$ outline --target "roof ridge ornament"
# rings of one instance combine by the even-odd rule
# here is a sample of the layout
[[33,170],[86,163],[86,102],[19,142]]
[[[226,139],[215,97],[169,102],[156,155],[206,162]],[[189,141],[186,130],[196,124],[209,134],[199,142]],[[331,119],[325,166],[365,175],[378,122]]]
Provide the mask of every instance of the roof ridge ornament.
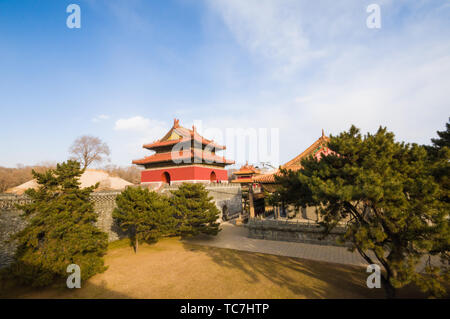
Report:
[[175,128],[179,127],[179,119],[176,119],[175,117],[173,127]]
[[322,130],[322,138],[325,136],[323,127]]

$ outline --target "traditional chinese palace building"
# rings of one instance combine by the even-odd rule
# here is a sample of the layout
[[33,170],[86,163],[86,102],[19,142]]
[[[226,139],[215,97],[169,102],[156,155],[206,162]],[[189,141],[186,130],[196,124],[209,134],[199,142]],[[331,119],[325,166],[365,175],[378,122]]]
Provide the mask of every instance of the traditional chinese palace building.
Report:
[[[272,173],[256,175],[252,176],[252,181],[250,193],[250,217],[263,213],[266,209],[264,199],[264,192],[273,193],[276,189],[276,180],[275,176],[280,176],[281,174],[280,169]],[[301,163],[302,159],[311,156],[319,160],[324,156],[334,153],[328,147],[329,137],[325,136],[323,129],[322,134],[314,143],[301,153],[280,167],[283,169],[295,171],[302,169]],[[286,206],[274,208],[277,216],[287,217]],[[306,217],[315,215],[315,208],[308,208],[301,213]]]
[[[325,136],[323,129],[322,134],[314,143],[301,153],[297,156],[280,167],[283,169],[295,171],[301,169],[301,160],[309,156],[313,156],[319,161],[323,155],[324,156],[331,154],[332,152],[327,145],[329,141],[329,137]],[[257,175],[252,177],[253,184],[276,184],[275,176],[281,174],[279,169],[275,172],[268,174]]]
[[236,176],[236,179],[235,179],[231,181],[232,183],[243,184],[247,184],[252,183],[252,177],[256,175],[258,175],[262,172],[257,168],[256,168],[252,165],[248,165],[248,161],[245,165],[241,166],[241,168],[237,171],[232,174]]
[[206,139],[199,135],[194,126],[190,130],[179,125],[179,120],[175,119],[172,127],[166,135],[159,140],[152,143],[143,145],[143,147],[149,150],[155,151],[155,154],[149,156],[132,162],[133,164],[142,165],[144,169],[141,174],[141,183],[156,187],[166,184],[172,185],[184,182],[199,183],[228,183],[228,175],[225,167],[235,163],[215,153],[219,151],[225,150],[226,146],[218,145],[212,140]]
[[252,184],[252,178],[257,175],[261,174],[261,170],[258,168],[248,164],[248,162],[238,170],[232,174],[237,177],[230,182],[234,184],[241,184],[242,202],[243,210],[246,215],[249,211],[249,188]]

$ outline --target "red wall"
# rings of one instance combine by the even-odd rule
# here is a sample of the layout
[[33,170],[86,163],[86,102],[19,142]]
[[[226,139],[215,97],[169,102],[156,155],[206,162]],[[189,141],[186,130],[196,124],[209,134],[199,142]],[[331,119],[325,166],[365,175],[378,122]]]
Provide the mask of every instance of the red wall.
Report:
[[224,169],[210,168],[206,167],[192,166],[186,166],[182,167],[171,168],[163,169],[141,171],[141,182],[158,182],[162,181],[162,174],[167,171],[170,175],[170,181],[180,181],[187,180],[185,181],[196,180],[204,180],[209,181],[211,172],[215,172],[217,180],[228,180],[227,171]]

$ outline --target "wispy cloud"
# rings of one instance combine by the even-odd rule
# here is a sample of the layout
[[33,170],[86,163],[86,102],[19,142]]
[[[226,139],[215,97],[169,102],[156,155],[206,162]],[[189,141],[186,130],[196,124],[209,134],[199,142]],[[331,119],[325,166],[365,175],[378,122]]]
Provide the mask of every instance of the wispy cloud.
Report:
[[220,0],[216,1],[208,1],[209,6],[221,16],[229,29],[234,35],[239,43],[263,62],[268,61],[275,66],[275,71],[285,74],[294,71],[305,64],[311,58],[323,55],[323,52],[313,50],[310,45],[309,38],[305,35],[299,15],[293,9],[294,2],[282,0],[278,1],[262,0],[249,0],[245,1],[237,0]]
[[370,1],[353,1],[335,2],[319,0],[315,1],[267,0],[257,1],[220,0],[208,2],[209,8],[223,19],[225,26],[253,59],[259,61],[259,68],[269,75],[276,75],[263,80],[259,91],[270,92],[264,95],[251,92],[246,96],[231,96],[217,103],[216,109],[233,107],[233,111],[239,112],[239,117],[227,117],[215,118],[214,114],[204,114],[203,118],[222,126],[261,127],[280,127],[280,144],[281,158],[286,161],[300,152],[318,137],[322,128],[328,133],[336,134],[354,124],[364,131],[373,131],[380,125],[385,125],[396,134],[399,139],[410,142],[427,143],[448,119],[449,104],[447,91],[450,86],[450,44],[447,40],[450,35],[448,27],[448,13],[425,1],[418,2],[385,0],[376,2],[381,5],[383,26],[381,30],[371,30],[366,27],[366,8]]
[[93,118],[92,119],[91,121],[95,123],[105,120],[107,120],[111,117],[108,115],[103,114],[99,115]]
[[[447,89],[450,85],[450,43],[445,40],[449,34],[442,26],[447,23],[445,9],[436,10],[423,2],[412,4],[403,1],[379,0],[382,10],[383,26],[381,30],[368,30],[365,23],[367,16],[366,8],[370,1],[344,1],[346,5],[331,1],[258,0],[205,0],[211,13],[221,18],[225,27],[256,65],[255,72],[248,75],[248,79],[237,78],[233,81],[256,80],[257,89],[238,95],[231,93],[214,100],[206,100],[201,114],[189,110],[189,118],[203,120],[204,127],[224,129],[229,128],[280,128],[280,162],[289,160],[307,147],[320,136],[322,127],[326,134],[336,134],[355,124],[365,132],[375,130],[380,125],[385,125],[396,134],[398,138],[409,142],[428,143],[449,116]],[[133,147],[160,138],[167,130],[170,125],[157,120],[139,116],[118,120],[115,127],[118,131],[136,132],[133,139]],[[176,114],[186,114],[187,105]],[[218,114],[216,110],[228,110],[227,114]],[[262,74],[268,77],[263,79],[256,78]],[[402,10],[407,4],[409,11]],[[230,70],[236,77],[240,74]]]
[[119,131],[130,133],[144,141],[144,139],[147,143],[149,139],[155,139],[160,138],[163,133],[168,130],[168,125],[166,122],[158,120],[146,118],[142,116],[135,116],[133,117],[120,119],[115,122],[114,130]]
[[117,20],[120,23],[128,29],[131,29],[139,31],[147,30],[150,24],[148,22],[145,15],[143,15],[141,11],[144,6],[145,1],[139,0],[116,0],[112,1],[106,0],[89,0],[88,2],[90,6],[96,10],[100,11],[104,13],[106,8],[108,14],[112,14]]
[[135,117],[120,119],[115,122],[115,126],[114,128],[115,130],[124,131],[144,131],[149,130],[152,124],[152,120],[145,118],[141,116],[135,116]]
[[[45,160],[59,146],[58,159],[64,159],[68,141],[78,135],[89,133],[100,137],[111,145],[113,161],[118,164],[130,164],[131,159],[149,154],[141,145],[162,137],[171,126],[170,119],[177,115],[186,127],[194,120],[201,119],[208,128],[280,128],[280,161],[285,162],[306,148],[320,135],[322,127],[326,134],[336,134],[354,124],[366,132],[383,125],[394,131],[398,139],[410,142],[427,143],[442,129],[449,116],[450,58],[450,9],[448,1],[376,0],[194,0],[160,1],[128,0],[87,0],[81,2],[83,26],[80,32],[70,31],[70,37],[58,28],[45,27],[51,33],[33,32],[33,22],[44,14],[50,17],[46,22],[57,21],[58,5],[50,1],[35,8],[27,7],[31,19],[19,20],[23,10],[7,5],[5,18],[0,21],[1,31],[16,41],[2,41],[0,67],[3,75],[0,90],[5,111],[0,118],[3,126],[14,138],[0,140],[0,147],[7,150],[24,143],[39,125],[40,143],[34,143],[32,149],[18,149],[3,156],[0,162],[7,166],[24,160]],[[381,6],[382,29],[368,29],[366,8],[372,2]],[[79,99],[69,101],[64,108],[58,106],[66,102],[67,92],[80,92]],[[50,123],[59,123],[62,133],[55,137]],[[69,86],[62,80],[67,74],[76,76]],[[84,114],[89,114],[88,123],[84,123]],[[75,49],[68,52],[67,45],[72,45]],[[71,58],[74,63],[63,63]]]
[[141,149],[143,144],[149,143],[161,138],[170,128],[169,124],[160,120],[147,118],[143,116],[138,115],[133,117],[117,119],[115,123],[114,128],[117,134],[115,145],[121,149],[121,152],[117,154],[117,158],[121,158],[124,163],[130,163],[131,159],[135,159],[149,155],[149,151]]

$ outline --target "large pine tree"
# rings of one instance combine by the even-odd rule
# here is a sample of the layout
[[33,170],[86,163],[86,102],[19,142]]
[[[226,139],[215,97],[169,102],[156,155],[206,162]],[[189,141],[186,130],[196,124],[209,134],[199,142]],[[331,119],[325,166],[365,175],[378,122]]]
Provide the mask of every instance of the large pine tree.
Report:
[[170,202],[175,209],[176,215],[178,222],[178,233],[183,237],[188,237],[200,234],[217,235],[220,230],[217,221],[220,215],[220,212],[212,200],[213,198],[209,196],[208,192],[202,184],[184,183],[176,190],[172,191],[172,195],[170,198]]
[[431,140],[433,144],[434,147],[439,150],[443,149],[445,147],[450,148],[450,122],[447,122],[446,125],[446,130],[444,131],[437,131],[438,137],[439,138],[432,138]]
[[444,191],[441,198],[444,202],[450,203],[450,166],[449,162],[450,154],[450,122],[446,122],[446,131],[437,131],[438,138],[431,138],[432,146],[426,145],[425,147],[428,152],[430,160],[429,166],[432,168],[431,171],[437,182],[439,182],[441,186]]
[[[431,161],[424,146],[395,142],[394,134],[381,127],[375,134],[361,135],[358,129],[352,126],[350,130],[330,139],[329,148],[337,154],[323,157],[320,161],[313,158],[304,159],[301,164],[303,168],[296,172],[283,170],[283,175],[278,180],[280,187],[276,199],[299,206],[318,206],[323,219],[322,223],[326,234],[340,222],[346,222],[347,230],[342,239],[351,242],[353,250],[357,250],[369,264],[379,264],[384,270],[382,277],[382,285],[385,289],[388,297],[394,297],[396,289],[411,283],[415,283],[435,295],[443,295],[449,279],[448,257],[450,240],[450,205],[442,199],[446,191],[433,173],[436,166],[449,167],[448,149],[445,157],[436,157]],[[429,260],[424,268],[418,268],[419,260]],[[440,256],[442,263],[434,262],[432,256]]]
[[113,216],[118,222],[121,228],[128,233],[137,253],[139,243],[143,241],[153,243],[163,236],[175,233],[175,226],[176,222],[173,216],[173,210],[169,203],[167,198],[152,191],[138,187],[129,187],[116,197],[117,208],[113,211]]
[[39,185],[38,190],[30,189],[25,192],[33,201],[29,204],[17,206],[24,211],[24,217],[28,222],[27,226],[20,232],[14,235],[12,239],[18,241],[18,247],[15,256],[16,260],[10,269],[12,275],[23,283],[35,286],[44,286],[52,283],[59,279],[68,278],[67,267],[71,263],[80,266],[82,280],[86,279],[106,269],[104,265],[103,257],[107,249],[107,234],[99,230],[94,224],[98,218],[90,201],[90,194],[97,186],[80,189],[79,178],[83,172],[80,168],[80,164],[75,161],[69,161],[57,165],[56,169],[51,169],[42,174],[33,171],[33,174]]

